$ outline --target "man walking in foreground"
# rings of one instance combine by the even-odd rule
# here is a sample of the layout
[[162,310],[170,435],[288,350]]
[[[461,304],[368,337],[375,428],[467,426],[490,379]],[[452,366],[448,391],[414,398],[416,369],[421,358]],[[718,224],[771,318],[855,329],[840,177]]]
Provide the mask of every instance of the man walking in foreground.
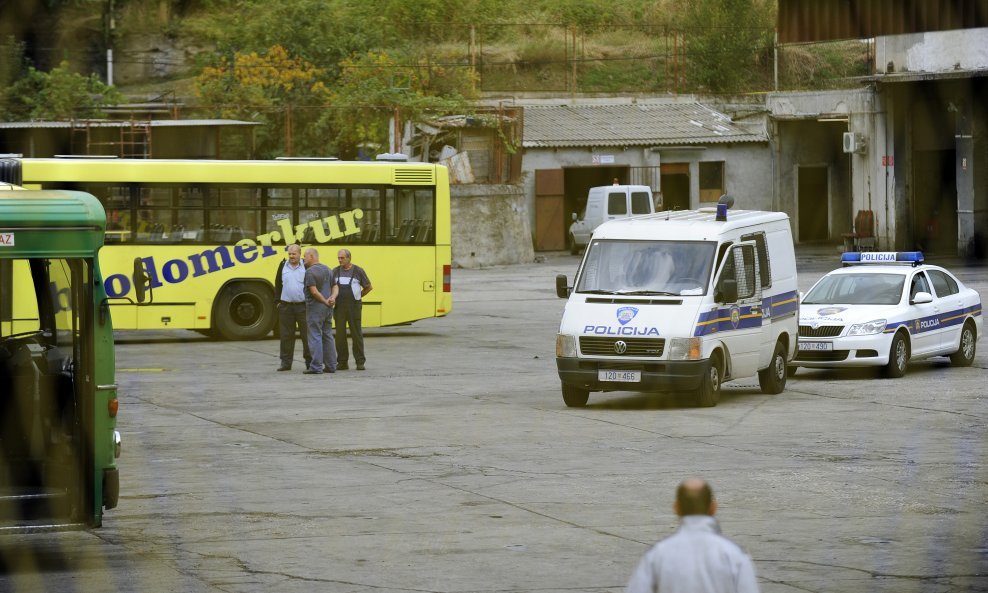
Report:
[[337,358],[332,329],[333,306],[337,295],[337,288],[332,282],[332,271],[325,265],[320,263],[318,251],[314,248],[307,248],[304,253],[304,261],[306,268],[305,276],[307,333],[310,353],[312,357],[310,367],[303,374],[335,373]]
[[752,560],[736,544],[721,535],[718,523],[713,516],[718,508],[710,487],[703,479],[691,478],[679,483],[674,510],[681,519],[680,529],[673,535],[657,543],[644,555],[629,582],[626,591],[631,593],[759,593]]

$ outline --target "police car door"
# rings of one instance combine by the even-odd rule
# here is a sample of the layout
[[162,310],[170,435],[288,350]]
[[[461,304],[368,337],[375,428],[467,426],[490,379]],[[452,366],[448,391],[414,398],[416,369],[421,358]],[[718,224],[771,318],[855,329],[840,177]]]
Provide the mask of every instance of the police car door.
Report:
[[[934,294],[926,275],[923,271],[917,271],[909,281],[910,329],[912,342],[911,355],[918,355],[926,354],[937,350],[940,345],[941,334],[940,327],[940,304]],[[918,292],[929,293],[934,296],[934,301],[926,303],[913,303],[915,297]]]
[[[718,301],[719,318],[716,336],[726,345],[730,363],[727,373],[734,379],[753,375],[757,372],[762,338],[762,294],[755,242],[745,241],[732,246],[726,255],[717,279],[715,295]],[[736,291],[722,291],[725,280],[735,282]]]

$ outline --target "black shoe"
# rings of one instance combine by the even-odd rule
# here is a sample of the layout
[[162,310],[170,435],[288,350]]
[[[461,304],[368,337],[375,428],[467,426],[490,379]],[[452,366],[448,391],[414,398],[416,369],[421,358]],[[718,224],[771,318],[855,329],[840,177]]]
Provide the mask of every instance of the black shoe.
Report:
[[344,363],[346,362],[342,363],[339,363],[337,367],[337,370],[348,370],[348,363]]
[[311,368],[304,371],[303,370],[303,374],[323,374],[323,371],[312,370]]
[[276,370],[279,372],[289,371],[291,370],[291,366],[281,366]]
[[361,371],[362,371],[366,370],[364,364],[362,363],[358,363],[356,366],[356,370]]

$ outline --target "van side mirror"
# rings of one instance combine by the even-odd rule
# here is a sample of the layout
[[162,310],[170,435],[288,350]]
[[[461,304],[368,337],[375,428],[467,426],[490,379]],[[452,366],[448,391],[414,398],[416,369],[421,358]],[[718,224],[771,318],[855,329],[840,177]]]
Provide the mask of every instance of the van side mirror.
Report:
[[146,299],[146,291],[147,283],[150,278],[145,272],[142,259],[138,257],[134,261],[132,281],[135,293],[135,298],[137,303],[143,303]]
[[724,277],[720,280],[715,297],[715,301],[722,303],[732,303],[737,301],[738,297],[737,279]]
[[572,213],[571,214],[571,218],[573,222],[577,221],[577,214],[578,213],[574,212]]
[[568,298],[572,289],[567,284],[567,277],[561,274],[556,276],[556,280],[555,284],[557,297],[562,298]]

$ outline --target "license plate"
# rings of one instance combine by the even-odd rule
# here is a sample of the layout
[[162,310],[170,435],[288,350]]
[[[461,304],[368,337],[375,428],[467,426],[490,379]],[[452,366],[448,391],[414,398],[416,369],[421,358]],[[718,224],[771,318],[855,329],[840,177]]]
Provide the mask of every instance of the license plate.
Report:
[[798,350],[803,351],[833,351],[833,344],[830,342],[808,342],[798,341]]
[[641,371],[635,370],[598,370],[598,378],[600,381],[615,382],[641,382]]

